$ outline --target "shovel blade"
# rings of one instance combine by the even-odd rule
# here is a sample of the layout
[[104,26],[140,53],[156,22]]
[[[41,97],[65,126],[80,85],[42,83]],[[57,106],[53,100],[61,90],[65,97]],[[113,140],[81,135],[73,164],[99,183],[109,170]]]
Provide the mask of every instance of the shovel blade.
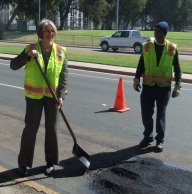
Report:
[[90,158],[89,154],[86,153],[78,144],[74,144],[73,150],[72,152],[81,162],[87,169],[90,167]]

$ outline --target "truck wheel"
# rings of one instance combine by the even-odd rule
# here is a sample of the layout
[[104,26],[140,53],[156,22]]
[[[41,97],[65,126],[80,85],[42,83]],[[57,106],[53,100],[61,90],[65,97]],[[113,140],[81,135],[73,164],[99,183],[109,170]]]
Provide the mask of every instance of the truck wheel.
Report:
[[109,46],[107,42],[102,42],[101,45],[102,51],[108,51],[109,50]]
[[113,48],[111,49],[115,52],[120,49],[118,48]]
[[134,49],[135,53],[139,54],[140,53],[142,52],[142,45],[139,43],[135,43],[134,45]]

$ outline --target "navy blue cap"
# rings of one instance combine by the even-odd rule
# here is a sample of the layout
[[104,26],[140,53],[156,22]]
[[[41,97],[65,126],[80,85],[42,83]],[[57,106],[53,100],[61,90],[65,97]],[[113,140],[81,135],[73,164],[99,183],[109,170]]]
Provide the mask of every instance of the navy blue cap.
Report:
[[162,22],[157,23],[155,27],[157,27],[164,33],[165,37],[166,35],[169,30],[169,26],[167,22],[166,21],[162,21]]

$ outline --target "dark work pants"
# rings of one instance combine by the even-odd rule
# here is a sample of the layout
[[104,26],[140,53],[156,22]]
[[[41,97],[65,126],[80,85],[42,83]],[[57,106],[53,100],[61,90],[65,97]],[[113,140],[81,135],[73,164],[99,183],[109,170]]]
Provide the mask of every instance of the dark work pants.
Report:
[[143,88],[141,94],[141,109],[142,119],[144,127],[144,137],[149,140],[153,140],[153,117],[155,105],[156,102],[157,113],[156,118],[156,132],[157,134],[155,138],[158,143],[164,142],[165,127],[166,121],[166,108],[170,98],[171,91],[171,87],[148,86],[147,86],[143,86]]
[[56,108],[54,99],[47,97],[42,98],[44,99],[31,99],[27,97],[26,98],[26,108],[25,123],[25,127],[22,134],[20,152],[18,158],[18,162],[19,166],[25,166],[32,167],[36,137],[40,123],[43,109],[44,107],[45,117],[45,161],[49,164],[58,164],[58,147],[56,127],[57,119],[57,112],[58,114],[57,108]]

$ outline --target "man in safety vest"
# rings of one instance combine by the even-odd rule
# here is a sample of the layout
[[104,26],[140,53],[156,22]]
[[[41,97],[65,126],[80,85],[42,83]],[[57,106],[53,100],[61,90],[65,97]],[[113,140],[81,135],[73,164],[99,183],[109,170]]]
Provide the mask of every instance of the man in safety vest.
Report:
[[143,76],[143,85],[140,100],[141,98],[141,109],[142,119],[144,127],[144,137],[140,144],[140,148],[144,148],[150,145],[150,143],[154,141],[153,132],[153,118],[155,103],[156,103],[157,112],[156,119],[156,150],[158,152],[162,152],[165,132],[165,122],[166,108],[170,98],[171,93],[171,89],[172,75],[174,70],[175,86],[172,93],[173,98],[178,96],[180,92],[181,72],[178,56],[177,46],[165,39],[165,37],[169,29],[168,23],[164,21],[158,23],[155,27],[154,36],[156,40],[149,41],[143,44],[143,50],[138,64],[135,76],[133,80],[133,88],[139,92],[141,87],[140,82],[140,77]]

